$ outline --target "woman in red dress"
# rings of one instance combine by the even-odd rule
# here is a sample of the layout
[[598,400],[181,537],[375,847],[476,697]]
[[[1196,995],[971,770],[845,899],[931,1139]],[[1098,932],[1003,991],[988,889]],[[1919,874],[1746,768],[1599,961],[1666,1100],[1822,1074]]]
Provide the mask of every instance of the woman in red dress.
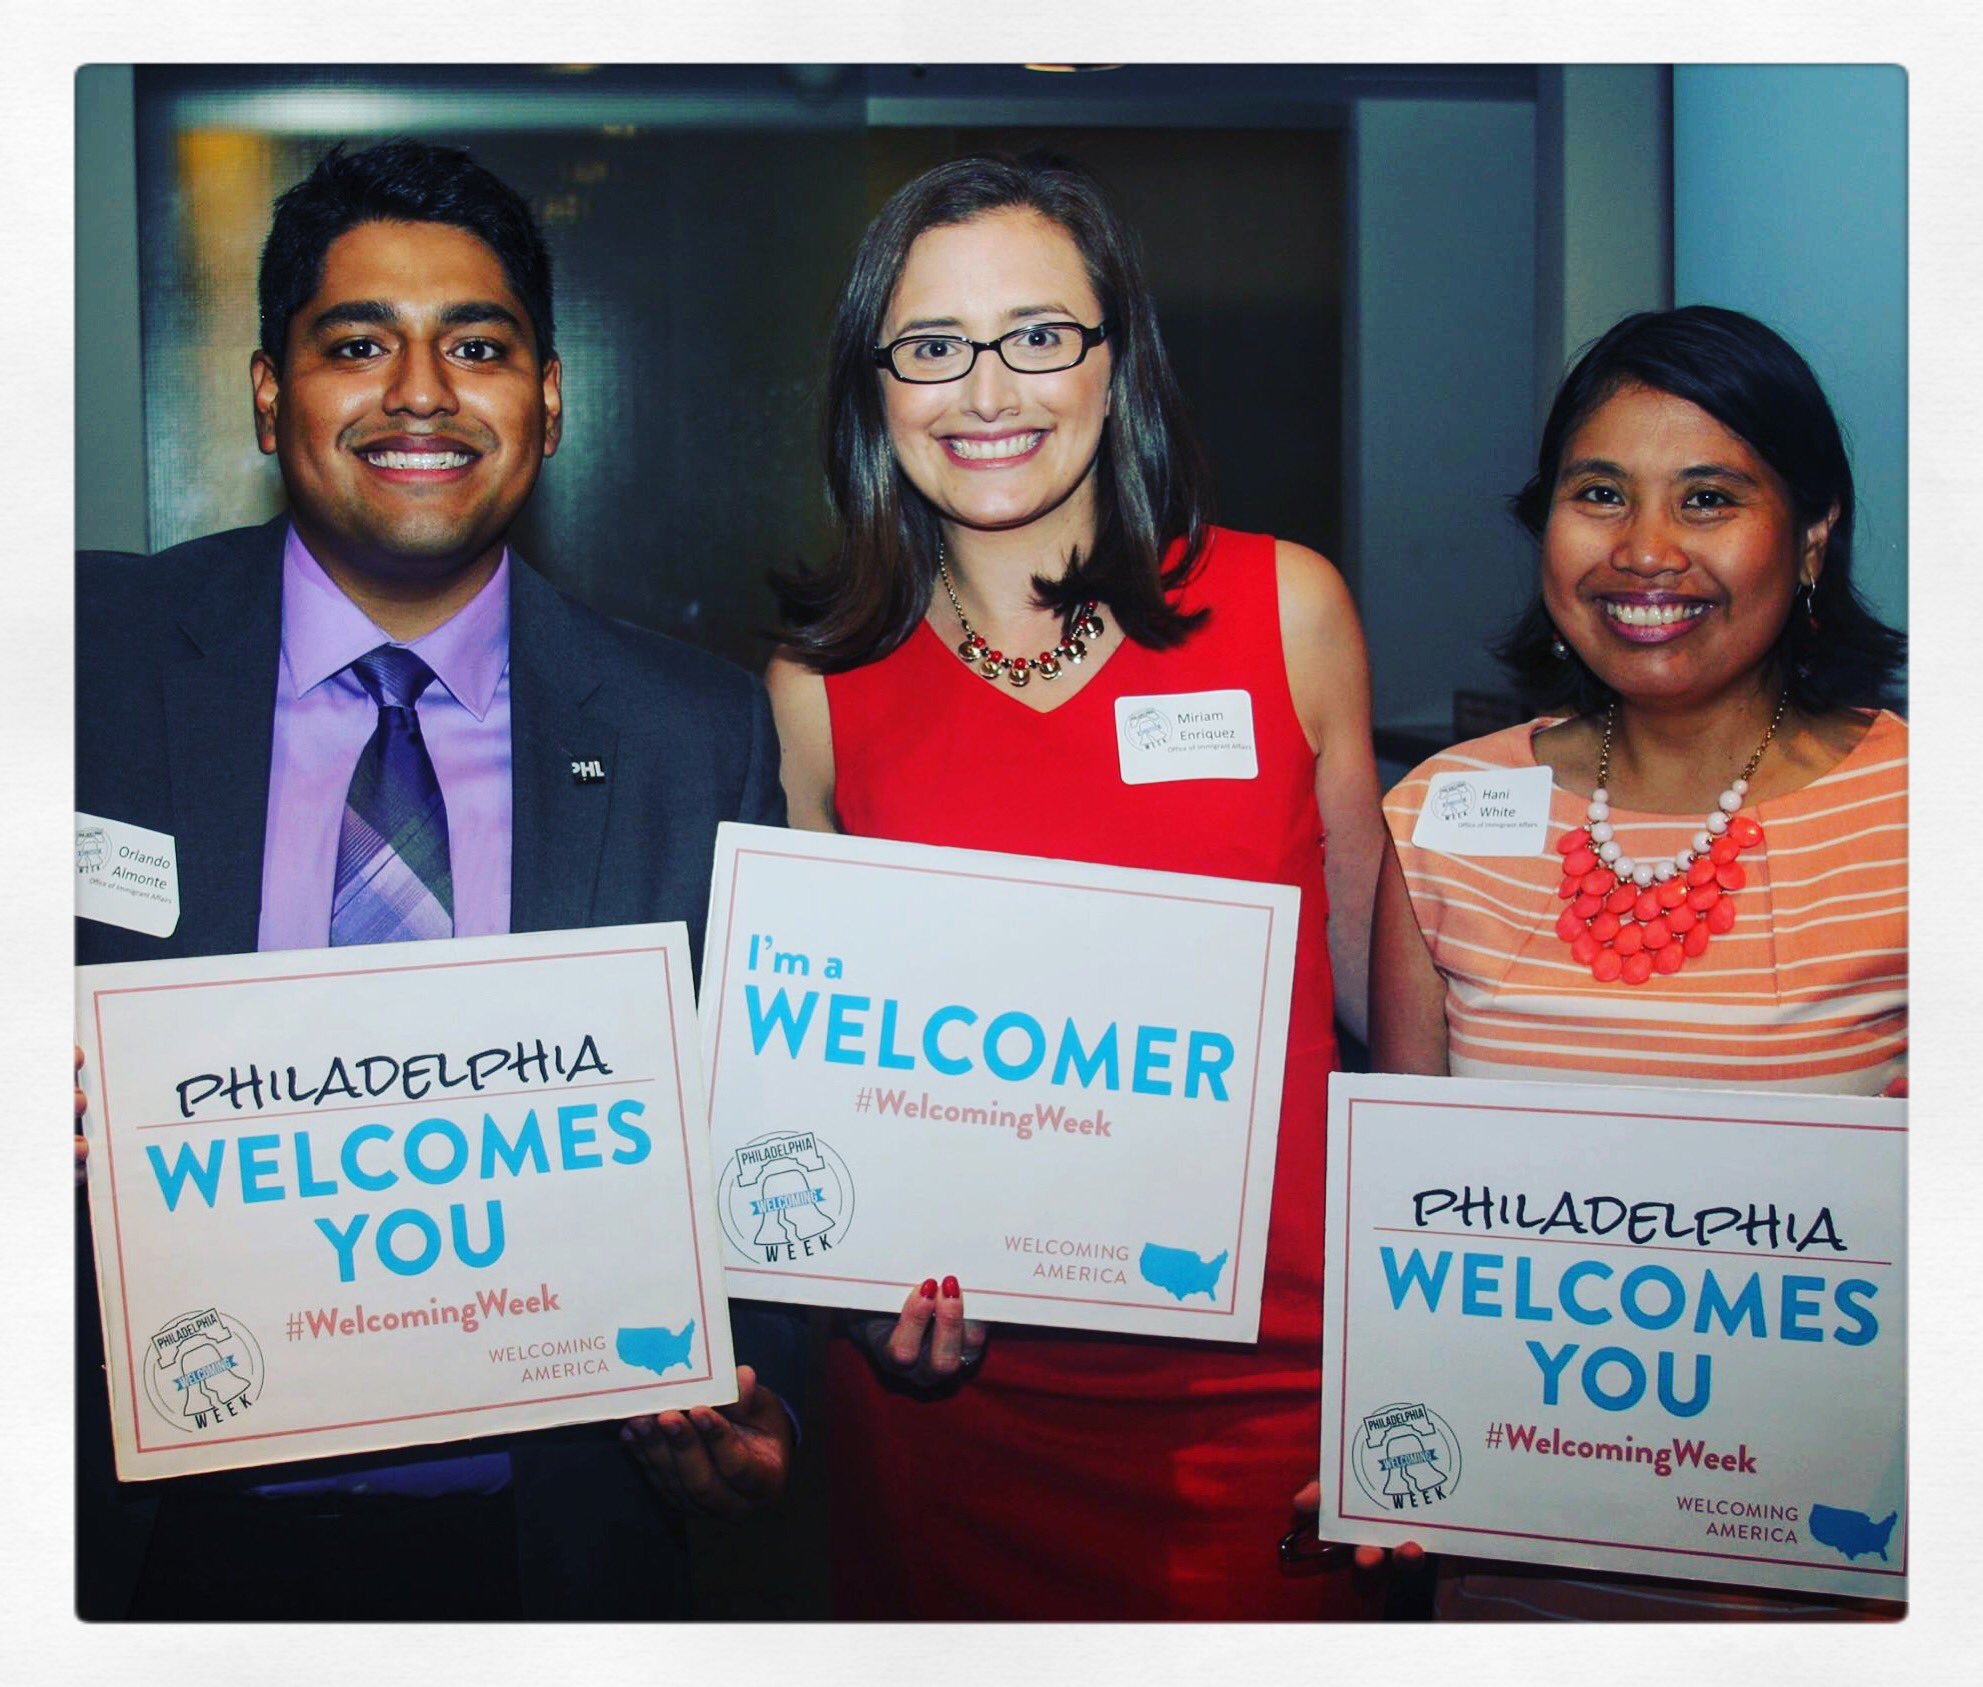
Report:
[[[849,1618],[1291,1619],[1372,1614],[1353,1577],[1284,1573],[1274,1551],[1319,1450],[1323,1149],[1335,1016],[1362,1035],[1370,892],[1382,845],[1362,637],[1347,590],[1329,562],[1301,545],[1207,526],[1203,479],[1129,236],[1086,174],[1060,160],[979,157],[940,166],[896,192],[865,235],[837,311],[829,389],[828,472],[843,539],[826,572],[780,582],[789,640],[769,673],[794,825],[939,844],[1294,884],[1303,891],[1284,1094],[1258,1345],[1105,1337],[967,1321],[968,1286],[940,1274],[909,1288],[900,1318],[854,1318],[828,1355],[836,1608]],[[1124,780],[1116,700],[1214,691],[1244,693],[1259,771],[1252,778]]]

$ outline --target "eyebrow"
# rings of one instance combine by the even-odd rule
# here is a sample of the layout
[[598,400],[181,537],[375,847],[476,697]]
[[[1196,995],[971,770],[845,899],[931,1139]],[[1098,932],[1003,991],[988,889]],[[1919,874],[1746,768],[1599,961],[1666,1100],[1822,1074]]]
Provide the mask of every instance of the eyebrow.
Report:
[[[1062,304],[1038,304],[1014,308],[1006,313],[1009,321],[1050,316],[1057,320],[1074,320],[1074,314]],[[961,320],[953,316],[937,318],[919,318],[903,324],[897,336],[925,330],[962,329]]]
[[[1676,479],[1682,481],[1724,480],[1758,488],[1761,484],[1755,477],[1740,469],[1722,464],[1703,463],[1688,466],[1677,472]],[[1558,483],[1583,474],[1603,474],[1622,479],[1631,478],[1620,464],[1608,459],[1585,457],[1565,462],[1559,470]]]
[[[310,331],[316,334],[340,327],[355,326],[398,327],[404,322],[401,314],[391,302],[372,299],[347,301],[330,306],[311,320]],[[525,327],[515,312],[495,300],[465,300],[446,305],[439,314],[439,325],[450,327],[483,324],[503,325],[521,333]]]

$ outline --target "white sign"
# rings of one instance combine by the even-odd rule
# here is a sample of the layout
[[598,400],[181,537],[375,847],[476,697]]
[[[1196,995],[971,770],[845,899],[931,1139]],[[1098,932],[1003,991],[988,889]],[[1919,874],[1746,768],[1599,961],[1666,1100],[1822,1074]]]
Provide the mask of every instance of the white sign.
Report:
[[706,1157],[685,927],[677,924],[86,967],[77,973],[91,1207],[119,1476],[132,1481],[733,1401],[736,1381]]
[[913,1282],[954,1273],[977,1318],[1224,1341],[1256,1340],[1279,1112],[1298,896],[1295,888],[725,824],[719,831],[701,1009],[712,1141],[732,1293],[769,1300],[894,1311]]
[[1447,772],[1432,777],[1414,829],[1412,843],[1419,848],[1460,856],[1530,856],[1545,849],[1553,779],[1547,766],[1478,772]]
[[169,937],[177,927],[180,911],[175,839],[171,835],[132,824],[77,811],[75,816],[76,914],[155,937]]
[[1251,696],[1243,688],[1192,693],[1119,696],[1114,703],[1121,777],[1129,785],[1201,779],[1254,779],[1258,770]]
[[1340,1075],[1331,1081],[1320,1534],[1326,1539],[1424,1546],[1484,1557],[1900,1601],[1906,1591],[1904,1104],[1827,1096]]

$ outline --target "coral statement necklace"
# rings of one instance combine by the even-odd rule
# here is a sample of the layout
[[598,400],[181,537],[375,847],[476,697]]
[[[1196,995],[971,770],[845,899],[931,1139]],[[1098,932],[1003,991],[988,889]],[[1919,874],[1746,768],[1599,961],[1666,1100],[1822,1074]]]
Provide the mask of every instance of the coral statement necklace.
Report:
[[1739,855],[1764,843],[1762,827],[1740,811],[1752,776],[1778,729],[1789,699],[1785,690],[1760,743],[1687,846],[1659,862],[1639,862],[1624,853],[1610,823],[1608,776],[1616,703],[1607,708],[1595,788],[1587,806],[1586,824],[1568,831],[1555,847],[1565,858],[1557,897],[1569,903],[1556,922],[1556,933],[1599,983],[1643,984],[1654,972],[1670,975],[1706,952],[1711,936],[1728,933],[1737,918],[1732,895],[1747,882]]

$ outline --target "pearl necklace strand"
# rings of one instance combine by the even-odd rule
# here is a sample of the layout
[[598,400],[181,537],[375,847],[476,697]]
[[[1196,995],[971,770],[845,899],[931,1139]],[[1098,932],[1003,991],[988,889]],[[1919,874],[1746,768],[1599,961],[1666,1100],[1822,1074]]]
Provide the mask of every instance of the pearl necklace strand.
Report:
[[1556,922],[1557,933],[1599,982],[1643,983],[1655,971],[1670,975],[1705,952],[1710,938],[1732,929],[1736,911],[1730,896],[1747,882],[1737,856],[1765,841],[1761,826],[1741,812],[1752,777],[1779,728],[1789,700],[1785,690],[1760,743],[1687,844],[1659,861],[1638,861],[1624,853],[1610,819],[1609,765],[1617,705],[1607,708],[1596,779],[1583,826],[1569,830],[1556,846],[1565,859],[1557,897],[1570,903]]
[[1597,783],[1587,806],[1588,832],[1601,861],[1610,866],[1620,883],[1630,880],[1642,888],[1687,872],[1695,859],[1710,852],[1714,838],[1727,833],[1733,816],[1742,808],[1752,776],[1777,731],[1789,700],[1787,690],[1779,701],[1765,735],[1737,777],[1717,798],[1717,807],[1706,815],[1702,829],[1684,846],[1667,859],[1648,865],[1623,854],[1609,821],[1608,773],[1616,708],[1615,702],[1607,709],[1597,774]]

